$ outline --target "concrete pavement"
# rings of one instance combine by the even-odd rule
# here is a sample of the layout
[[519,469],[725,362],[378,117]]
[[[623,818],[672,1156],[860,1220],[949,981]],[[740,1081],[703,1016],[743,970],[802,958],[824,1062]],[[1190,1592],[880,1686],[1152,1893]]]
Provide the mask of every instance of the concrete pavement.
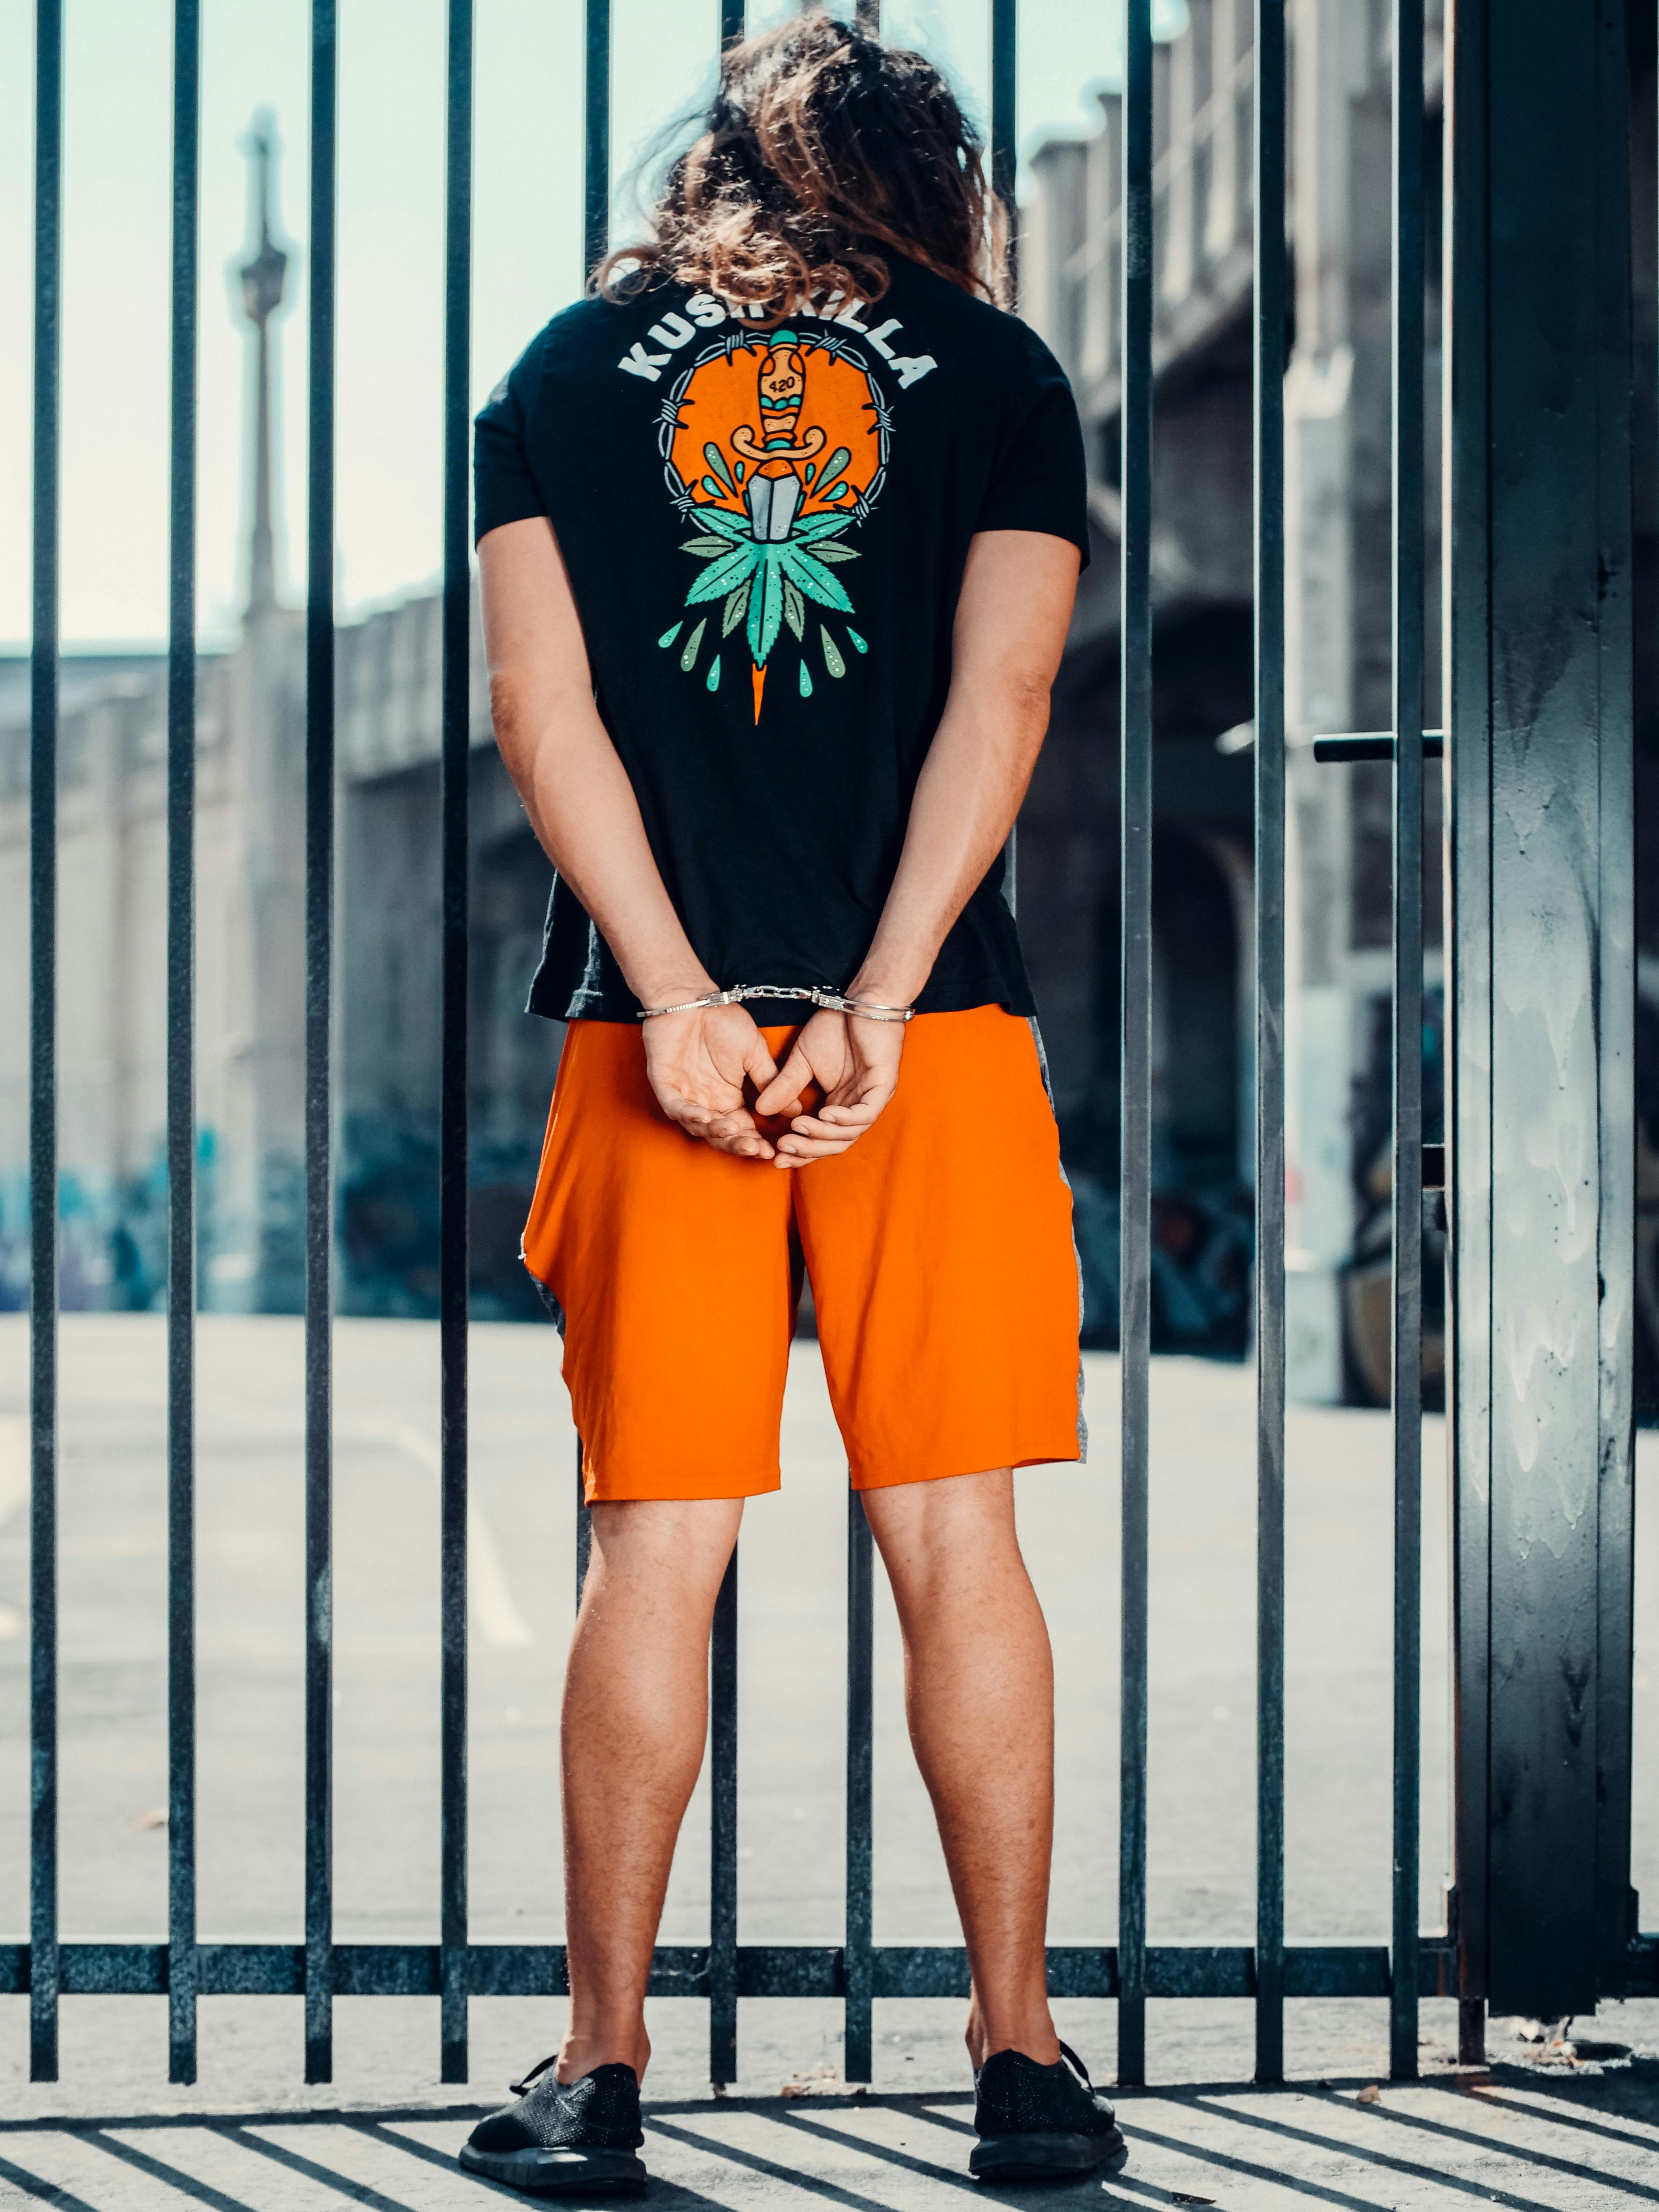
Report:
[[[205,2001],[199,2087],[168,2092],[161,2001],[82,1998],[64,2006],[64,2081],[27,2087],[23,2002],[0,2004],[0,2192],[48,2190],[95,2206],[446,2202],[465,2188],[447,2153],[512,2074],[554,2045],[558,2008],[526,1999],[475,2002],[472,2092],[437,2089],[435,2006],[422,1999],[341,2002],[335,2085],[300,2085],[298,2005],[288,1999]],[[1151,2007],[1150,2071],[1168,2089],[1125,2100],[1135,2158],[1105,2194],[1146,2204],[1182,2191],[1232,2207],[1289,2202],[1284,2191],[1360,2204],[1659,2203],[1659,2064],[1543,2066],[1516,2045],[1486,2087],[1449,2075],[1358,2104],[1385,2057],[1379,2004],[1293,2004],[1286,2027],[1297,2094],[1251,2092],[1249,2007],[1195,2002]],[[153,1316],[70,1316],[64,1324],[62,1926],[64,1935],[156,1938],[165,1927],[163,1328]],[[200,1331],[200,1925],[204,1938],[296,1939],[301,1924],[301,1335],[297,1322],[206,1317]],[[337,1932],[343,1940],[436,1940],[436,1332],[420,1323],[345,1322],[337,1348]],[[1252,1924],[1254,1504],[1250,1377],[1240,1370],[1170,1360],[1154,1372],[1150,1923],[1154,1942],[1249,1942]],[[572,1440],[550,1329],[485,1325],[473,1337],[472,1929],[476,1940],[558,1940],[556,1698],[572,1604]],[[1289,1468],[1287,1875],[1291,1940],[1383,1942],[1388,1929],[1389,1510],[1386,1421],[1364,1413],[1295,1411]],[[940,2203],[961,2186],[963,2067],[954,2005],[878,2006],[877,2101],[776,2094],[837,2088],[839,2008],[800,2000],[744,2004],[738,2087],[760,2103],[707,2100],[704,2006],[668,2000],[653,2006],[653,2170],[686,2195],[734,2206],[808,2193],[842,2204]],[[749,1510],[740,1567],[740,1927],[744,1942],[836,1942],[841,1924],[844,1472],[813,1346],[799,1346],[786,1418],[786,1489]],[[1088,1361],[1091,1463],[1021,1476],[1021,1531],[1056,1642],[1060,1766],[1052,1940],[1110,1941],[1115,1917],[1117,1581],[1114,1361]],[[25,1330],[7,1316],[0,1340],[0,1933],[27,1928]],[[877,1577],[877,1940],[957,1941],[944,1868],[903,1736],[896,1630]],[[1444,1482],[1440,1425],[1430,1423],[1425,1458],[1424,1925],[1438,1921],[1447,1830]],[[1659,1899],[1659,1717],[1653,1709],[1659,1526],[1639,1515],[1638,1887]],[[663,1938],[698,1942],[708,1927],[707,1802],[701,1791],[688,1818]],[[1103,2075],[1110,2073],[1111,2006],[1073,2004],[1061,2027]],[[1659,2051],[1659,2007],[1605,2008],[1600,2039]],[[1449,2063],[1450,2007],[1425,2007],[1425,2065]],[[1659,1462],[1644,1437],[1644,1492]]]
[[[1481,2077],[1440,2075],[1401,2088],[1337,2076],[1272,2092],[1205,2082],[1124,2095],[1118,2106],[1131,2156],[1122,2172],[1042,2192],[1043,2201],[1120,2206],[1212,2205],[1224,2212],[1285,2212],[1313,2204],[1361,2212],[1443,2212],[1492,2202],[1523,2212],[1609,2212],[1659,2198],[1659,2065],[1652,2059],[1600,2075],[1500,2064]],[[303,2106],[220,2103],[209,2110],[102,2109],[77,2118],[0,2118],[0,2204],[19,2209],[42,2197],[68,2212],[337,2212],[342,2197],[383,2212],[459,2212],[512,2194],[462,2174],[453,2154],[484,2105],[394,2097],[362,2106],[320,2098]],[[959,2091],[930,2094],[649,2100],[645,2150],[657,2212],[941,2212],[969,2198],[1030,2204],[1035,2191],[980,2188],[966,2178],[972,2101]]]

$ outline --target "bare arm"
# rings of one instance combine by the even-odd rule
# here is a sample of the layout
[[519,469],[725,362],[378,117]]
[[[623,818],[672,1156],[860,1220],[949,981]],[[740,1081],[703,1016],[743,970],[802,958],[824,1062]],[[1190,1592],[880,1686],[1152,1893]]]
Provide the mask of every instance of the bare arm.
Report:
[[[567,573],[550,524],[540,518],[509,523],[486,533],[479,545],[484,641],[497,744],[538,840],[601,933],[642,1006],[671,1004],[712,993],[718,987],[698,959],[662,883],[630,782],[596,709],[586,647]],[[775,1070],[759,1030],[741,1006],[655,1018],[644,1025],[648,1073],[659,1103],[686,1131],[724,1149],[757,1158],[773,1157],[744,1102],[744,1077],[764,1085]]]
[[[991,866],[1018,814],[1047,729],[1050,692],[1068,629],[1080,563],[1077,550],[1064,539],[1036,532],[980,532],[970,544],[954,623],[951,682],[945,710],[917,784],[899,866],[867,955],[847,995],[893,1007],[910,1005],[927,979],[945,937]],[[823,1085],[827,1101],[816,1116],[799,1116],[779,1145],[780,1165],[843,1151],[877,1117],[896,1083],[903,1025],[819,1014],[808,1024],[777,1079],[758,1101],[762,1112],[789,1111],[808,1079]]]
[[971,543],[954,623],[951,681],[945,712],[918,781],[900,863],[872,945],[848,995],[903,1005],[910,1003],[927,979],[945,938],[1006,841],[1024,797],[1048,726],[1050,694],[1068,630],[1080,564],[1077,550],[1066,540],[1033,532],[1001,531],[978,534]]

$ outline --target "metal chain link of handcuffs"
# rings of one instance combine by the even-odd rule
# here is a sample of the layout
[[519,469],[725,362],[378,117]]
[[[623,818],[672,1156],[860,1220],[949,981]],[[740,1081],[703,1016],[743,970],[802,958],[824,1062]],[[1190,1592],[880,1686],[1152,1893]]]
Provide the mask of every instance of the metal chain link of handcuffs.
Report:
[[816,1007],[875,1020],[908,1023],[913,1018],[915,1008],[898,1008],[854,999],[812,987],[782,987],[751,985],[741,986],[673,1004],[641,1009],[636,1017],[640,1021],[688,1011],[716,1008],[750,1000],[795,1000],[809,1001]]

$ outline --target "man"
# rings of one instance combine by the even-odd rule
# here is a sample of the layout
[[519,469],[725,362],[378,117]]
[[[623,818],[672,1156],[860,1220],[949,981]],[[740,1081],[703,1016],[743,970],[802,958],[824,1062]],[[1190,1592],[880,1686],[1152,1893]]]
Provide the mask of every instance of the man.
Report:
[[777,1487],[779,1415],[800,1269],[810,1275],[832,1403],[898,1605],[912,1740],[936,1810],[973,1973],[967,2040],[978,2087],[976,2174],[1069,2176],[1123,2155],[1110,2110],[1054,2034],[1043,1973],[1052,1809],[1052,1670],[1046,1632],[1014,1535],[1012,1468],[1080,1457],[1077,1278],[1066,1192],[1000,855],[1040,747],[1087,535],[1080,430],[1061,372],[1025,327],[1000,310],[979,144],[933,70],[821,13],[730,52],[703,133],[672,169],[648,240],[605,265],[595,295],[547,326],[479,417],[477,517],[492,703],[500,748],[557,875],[532,1009],[568,1024],[523,1256],[558,1313],[592,1521],[592,1557],[568,1665],[562,1732],[570,2023],[564,2042],[463,2150],[469,2168],[532,2191],[637,2184],[644,1992],[677,1832],[703,1754],[710,1614],[747,1498]]

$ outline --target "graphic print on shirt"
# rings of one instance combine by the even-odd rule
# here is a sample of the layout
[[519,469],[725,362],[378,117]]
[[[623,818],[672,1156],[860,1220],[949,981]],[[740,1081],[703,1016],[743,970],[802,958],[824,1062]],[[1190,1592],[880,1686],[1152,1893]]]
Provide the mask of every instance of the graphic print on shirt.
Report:
[[786,632],[796,648],[798,690],[804,699],[813,696],[816,665],[836,679],[847,673],[847,647],[863,655],[867,641],[851,623],[855,605],[836,569],[860,557],[842,538],[874,507],[884,477],[890,425],[887,408],[864,360],[836,334],[820,339],[781,328],[762,337],[732,334],[704,351],[684,373],[661,412],[659,440],[669,489],[680,513],[698,529],[681,547],[704,564],[686,593],[684,615],[657,642],[672,650],[692,622],[679,653],[681,668],[718,691],[724,667],[746,650],[757,723],[768,672]]

